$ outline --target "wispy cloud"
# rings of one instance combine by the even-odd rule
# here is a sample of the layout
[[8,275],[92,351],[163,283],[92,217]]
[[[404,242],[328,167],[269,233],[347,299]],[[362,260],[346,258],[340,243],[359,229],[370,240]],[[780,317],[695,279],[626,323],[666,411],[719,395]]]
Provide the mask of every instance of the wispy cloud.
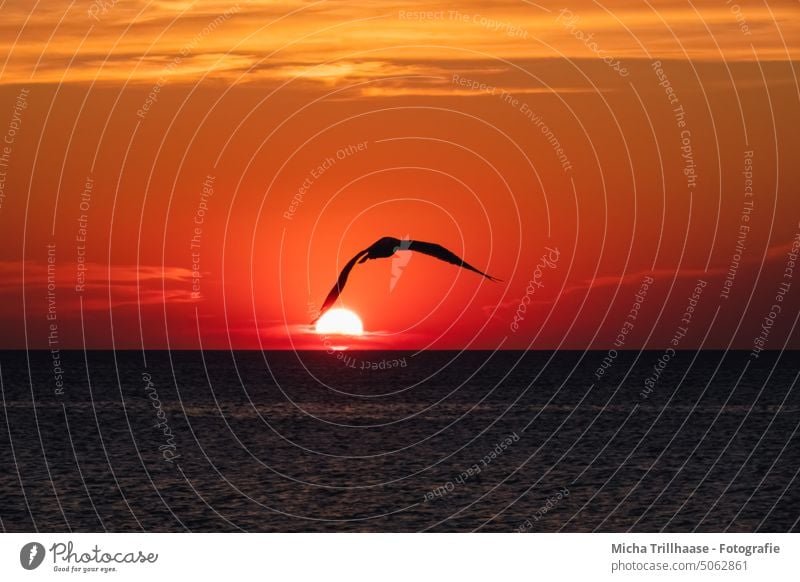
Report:
[[[644,269],[617,275],[603,275],[567,284],[561,293],[561,297],[580,292],[587,293],[594,289],[613,287],[628,287],[640,285],[645,277],[651,277],[656,281],[664,281],[692,279],[720,279],[729,273],[729,265],[715,265],[707,269],[687,267],[678,270],[665,268],[661,268],[653,270]],[[774,265],[786,260],[786,255],[793,249],[793,242],[770,246],[764,254],[764,263]],[[501,313],[517,308],[520,302],[519,297],[501,303],[482,306],[482,310],[488,314],[496,310]],[[761,264],[761,255],[752,255],[742,261],[742,268],[754,268]],[[530,303],[541,305],[550,305],[555,300],[551,297]],[[496,312],[495,318],[501,319]],[[521,286],[527,285],[527,280]]]
[[[102,310],[124,305],[144,305],[194,302],[191,296],[192,270],[179,267],[120,265],[111,266],[95,263],[87,263],[85,273],[84,310]],[[69,264],[69,271],[59,266],[50,274],[47,263],[36,261],[25,262],[17,261],[0,261],[0,296],[8,294],[18,294],[21,289],[30,294],[45,295],[45,288],[52,282],[61,309],[67,310],[76,306],[78,301],[74,264]]]

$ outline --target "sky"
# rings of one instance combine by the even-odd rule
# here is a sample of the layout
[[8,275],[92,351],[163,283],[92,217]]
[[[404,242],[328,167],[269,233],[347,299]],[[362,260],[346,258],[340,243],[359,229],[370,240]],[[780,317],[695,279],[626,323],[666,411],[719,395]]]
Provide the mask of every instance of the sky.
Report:
[[353,349],[797,349],[800,282],[794,263],[800,239],[798,42],[800,30],[797,2],[674,1],[556,2],[261,2],[9,1],[1,2],[0,143],[0,348],[328,349],[332,343],[308,327],[344,263],[383,235],[438,242],[501,280],[498,284],[421,254],[369,262],[354,269],[340,302],[363,319],[365,335],[332,342]]

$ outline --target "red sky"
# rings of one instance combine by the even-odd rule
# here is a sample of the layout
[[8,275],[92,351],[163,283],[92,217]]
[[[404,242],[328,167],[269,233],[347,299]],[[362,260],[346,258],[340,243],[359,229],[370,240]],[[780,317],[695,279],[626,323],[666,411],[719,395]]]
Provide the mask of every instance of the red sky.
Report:
[[[378,1],[362,6],[337,2],[204,2],[32,3],[7,0],[0,10],[4,61],[0,75],[0,131],[5,139],[0,179],[0,309],[3,325],[0,348],[47,347],[50,324],[55,324],[59,347],[128,348],[320,348],[320,338],[308,332],[309,306],[320,305],[346,260],[383,235],[438,242],[505,282],[497,284],[415,253],[391,291],[392,260],[373,261],[355,268],[341,301],[360,315],[369,333],[351,345],[364,348],[609,348],[628,320],[625,348],[665,348],[680,325],[698,278],[706,282],[680,348],[752,348],[773,305],[780,305],[766,338],[766,348],[800,347],[794,327],[800,305],[800,273],[786,271],[800,227],[797,55],[797,3],[654,2],[574,3],[568,13],[554,2],[403,3]],[[644,277],[653,278],[636,320],[627,318]],[[558,250],[558,261],[540,263],[548,248]],[[52,246],[51,291],[48,297],[48,244]],[[85,287],[79,291],[79,261],[85,269]]]

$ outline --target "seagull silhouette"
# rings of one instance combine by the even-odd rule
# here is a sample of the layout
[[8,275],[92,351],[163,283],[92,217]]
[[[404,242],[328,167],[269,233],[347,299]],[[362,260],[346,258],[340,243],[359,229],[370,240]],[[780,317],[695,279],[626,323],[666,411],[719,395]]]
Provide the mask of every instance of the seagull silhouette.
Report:
[[326,298],[318,315],[312,322],[313,325],[335,302],[344,288],[350,272],[356,264],[360,264],[371,259],[388,258],[399,250],[410,250],[420,252],[444,261],[475,272],[494,282],[502,281],[477,269],[469,264],[452,252],[439,244],[413,240],[402,240],[391,237],[383,237],[367,248],[356,254],[343,268],[335,284]]

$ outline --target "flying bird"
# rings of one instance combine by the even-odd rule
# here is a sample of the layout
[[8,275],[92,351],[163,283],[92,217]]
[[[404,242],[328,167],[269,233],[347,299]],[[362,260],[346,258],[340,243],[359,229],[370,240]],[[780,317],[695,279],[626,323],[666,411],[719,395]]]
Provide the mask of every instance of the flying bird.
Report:
[[391,237],[383,237],[367,248],[356,254],[343,268],[335,284],[327,296],[317,317],[312,323],[316,322],[335,302],[344,288],[351,270],[356,265],[371,259],[388,258],[395,254],[399,250],[408,250],[420,252],[444,261],[472,271],[494,282],[499,282],[500,280],[485,273],[472,266],[452,252],[439,244],[413,240],[402,240]]

